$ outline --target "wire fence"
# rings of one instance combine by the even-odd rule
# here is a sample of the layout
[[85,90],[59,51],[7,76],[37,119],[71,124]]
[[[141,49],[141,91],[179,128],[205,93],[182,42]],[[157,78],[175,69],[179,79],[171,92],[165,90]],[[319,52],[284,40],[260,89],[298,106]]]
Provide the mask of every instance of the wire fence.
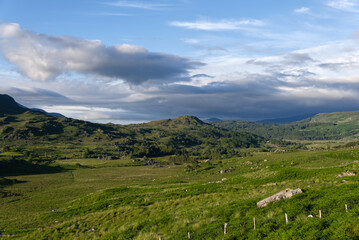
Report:
[[[219,239],[226,239],[226,236],[230,235],[232,240],[234,235],[244,235],[250,231],[257,231],[261,230],[261,226],[265,224],[270,221],[274,222],[278,225],[286,225],[296,221],[302,220],[319,219],[324,219],[324,220],[334,214],[350,214],[354,208],[359,206],[359,203],[344,204],[335,208],[326,208],[304,212],[298,215],[290,215],[285,212],[278,214],[274,216],[260,216],[258,213],[258,216],[247,216],[241,219],[231,222],[217,223],[208,225],[205,229],[200,229],[184,232],[183,233],[183,239],[218,239],[218,235],[223,237]],[[164,236],[157,238],[160,240],[171,239]],[[355,211],[359,215],[359,211]]]

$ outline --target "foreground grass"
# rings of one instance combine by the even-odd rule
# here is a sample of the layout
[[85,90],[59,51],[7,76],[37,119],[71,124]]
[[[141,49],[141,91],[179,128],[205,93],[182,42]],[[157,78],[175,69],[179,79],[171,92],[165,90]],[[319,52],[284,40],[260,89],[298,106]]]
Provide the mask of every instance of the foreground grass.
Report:
[[[129,166],[130,162],[123,160],[108,161],[93,159],[72,159],[55,162],[67,170],[55,173],[6,177],[8,179],[15,179],[19,182],[3,188],[8,194],[0,199],[0,231],[4,238],[43,239],[160,239],[186,239],[189,231],[192,239],[292,239],[352,239],[359,238],[359,176],[341,178],[337,178],[338,174],[348,171],[356,172],[358,168],[359,151],[355,149],[343,149],[332,151],[305,151],[290,153],[255,153],[252,157],[235,158],[204,162],[189,167],[184,165],[142,166]],[[273,203],[262,209],[257,208],[256,202],[285,188],[303,188],[304,193],[282,201]],[[228,224],[226,236],[222,233],[224,222]],[[289,215],[289,223],[285,224],[284,212]],[[257,229],[253,230],[253,216],[257,221]],[[323,215],[322,220],[317,217],[319,209]],[[343,205],[348,204],[349,210],[347,214]],[[219,170],[227,170],[222,175]],[[309,213],[315,217],[308,218]]]

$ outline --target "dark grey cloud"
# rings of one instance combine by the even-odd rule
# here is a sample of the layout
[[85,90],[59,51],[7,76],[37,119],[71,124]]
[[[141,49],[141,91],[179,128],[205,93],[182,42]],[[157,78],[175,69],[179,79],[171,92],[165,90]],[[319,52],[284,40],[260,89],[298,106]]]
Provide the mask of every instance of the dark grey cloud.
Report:
[[288,54],[283,56],[284,60],[280,63],[284,64],[293,65],[299,66],[302,65],[309,63],[315,62],[315,60],[307,53],[290,53]]
[[263,94],[252,95],[256,91],[247,92],[248,89],[237,87],[236,91],[227,91],[233,86],[223,86],[219,89],[218,86],[208,86],[197,89],[188,89],[188,87],[182,87],[183,92],[173,93],[155,97],[138,102],[131,102],[126,105],[127,109],[136,110],[151,117],[153,119],[159,119],[178,116],[186,114],[195,115],[202,118],[214,117],[218,117],[222,119],[233,119],[256,120],[272,118],[295,116],[301,114],[310,114],[323,112],[359,110],[359,101],[350,97],[334,98],[312,98],[308,97],[309,93],[305,96],[280,95],[278,90],[270,87],[260,89]]
[[317,65],[318,66],[324,69],[330,70],[336,72],[334,71],[351,70],[359,67],[359,63],[354,61],[348,61],[346,62],[324,62]]
[[188,71],[203,65],[202,63],[186,58],[168,54],[151,52],[139,46],[124,44],[120,45],[108,46],[103,45],[100,41],[94,40],[88,40],[65,36],[52,36],[36,33],[22,29],[18,24],[10,23],[0,24],[0,49],[6,60],[17,66],[22,73],[31,79],[44,81],[55,78],[64,73],[76,72],[83,74],[92,74],[112,79],[122,79],[128,83],[137,85],[147,81],[162,82],[172,82],[178,80],[189,80],[188,75]]
[[[43,108],[48,111],[58,112],[70,117],[94,121],[147,121],[191,114],[203,118],[217,117],[223,119],[234,119],[255,120],[293,116],[325,112],[359,110],[359,79],[357,79],[357,51],[349,51],[347,46],[336,51],[337,45],[276,56],[264,57],[250,60],[244,63],[247,59],[224,57],[217,62],[211,59],[207,66],[194,71],[189,71],[203,64],[188,59],[168,54],[150,52],[140,47],[126,44],[107,47],[97,41],[91,41],[69,37],[56,37],[37,34],[23,30],[17,25],[5,24],[0,25],[1,45],[5,58],[17,65],[24,74],[34,79],[45,80],[54,78],[64,73],[73,72],[84,73],[86,80],[80,79],[58,77],[56,81],[41,82],[37,81],[28,81],[14,77],[10,81],[0,79],[0,85],[9,85],[13,81],[18,88],[0,88],[1,92],[11,94],[24,106]],[[87,81],[90,76],[105,81]],[[182,83],[191,79],[195,81]]]
[[[23,89],[17,88],[8,89],[0,88],[1,92],[11,94],[22,104],[26,106],[43,108],[49,111],[58,112],[70,117],[94,121],[109,122],[130,122],[147,121],[175,117],[182,115],[195,115],[201,118],[217,117],[223,119],[261,120],[259,119],[286,117],[324,112],[359,110],[359,102],[359,83],[342,82],[338,81],[332,83],[318,80],[307,82],[303,81],[306,72],[302,75],[264,74],[249,74],[235,81],[219,82],[212,82],[202,86],[193,86],[185,84],[165,84],[151,85],[150,89],[146,84],[124,88],[123,84],[116,85],[96,83],[86,84],[81,88],[81,84],[77,82],[52,82],[51,86],[57,90],[48,90],[36,88]],[[301,79],[302,81],[289,82],[284,79],[289,77]]]
[[196,74],[190,77],[192,78],[196,78],[203,77],[208,78],[212,78],[214,77],[206,74]]
[[266,60],[260,59],[262,60],[252,59],[249,60],[245,63],[266,67],[277,68],[284,67],[289,65],[292,66],[297,66],[295,67],[306,65],[306,64],[315,62],[315,60],[307,53],[289,53],[289,54],[278,56],[277,59]]
[[219,52],[219,53],[222,52],[229,52],[227,49],[219,46],[215,46],[213,47],[209,47],[207,50],[209,54],[213,54]]

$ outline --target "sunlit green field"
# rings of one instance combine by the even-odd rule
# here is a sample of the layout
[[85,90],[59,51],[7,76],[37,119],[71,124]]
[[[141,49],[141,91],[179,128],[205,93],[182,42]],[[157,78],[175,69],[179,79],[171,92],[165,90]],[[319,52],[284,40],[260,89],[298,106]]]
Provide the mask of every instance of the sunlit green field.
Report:
[[[16,179],[17,183],[3,186],[0,201],[0,230],[3,239],[21,238],[28,239],[188,239],[188,232],[192,239],[359,239],[359,180],[358,176],[340,178],[336,177],[345,171],[358,172],[359,149],[341,149],[333,150],[268,153],[255,153],[249,157],[239,157],[227,159],[203,161],[199,163],[176,165],[166,164],[166,158],[159,159],[161,164],[134,166],[131,160],[72,159],[57,161],[51,165],[61,165],[63,169],[53,173],[30,175],[3,176],[7,179]],[[291,198],[270,204],[264,208],[257,208],[256,203],[260,200],[287,188],[301,188],[305,192]],[[285,223],[284,213],[288,213],[289,223]],[[322,220],[317,216],[320,209],[322,213]],[[253,217],[256,217],[256,229],[254,229]],[[228,227],[224,236],[224,226],[226,222]],[[346,203],[348,207],[348,213],[344,207]],[[310,213],[314,218],[307,218]]]

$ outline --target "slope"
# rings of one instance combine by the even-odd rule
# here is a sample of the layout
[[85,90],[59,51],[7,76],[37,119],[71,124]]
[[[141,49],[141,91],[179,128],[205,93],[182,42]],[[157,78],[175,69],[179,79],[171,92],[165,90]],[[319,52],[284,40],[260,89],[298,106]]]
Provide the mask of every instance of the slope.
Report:
[[5,94],[0,94],[0,113],[3,114],[18,114],[26,112],[28,109],[20,105],[11,97]]
[[352,140],[356,139],[359,134],[359,111],[354,111],[352,112],[321,113],[309,118],[299,121],[286,124],[267,124],[254,122],[238,121],[221,121],[212,123],[213,125],[227,129],[242,132],[242,131],[249,132],[270,138],[288,139],[297,140],[337,140],[345,138],[348,138]]
[[[173,119],[160,120],[142,124],[122,125],[93,123],[69,118],[60,118],[46,115],[40,112],[28,111],[23,112],[16,110],[15,105],[1,107],[8,110],[0,112],[0,136],[4,152],[21,152],[25,158],[35,161],[47,161],[53,159],[63,159],[77,157],[102,158],[108,159],[128,157],[155,157],[169,155],[189,155],[207,157],[214,154],[231,155],[235,154],[243,148],[258,147],[264,142],[264,138],[248,133],[241,133],[228,131],[205,123],[193,116],[183,116]],[[13,112],[17,114],[8,114]]]

